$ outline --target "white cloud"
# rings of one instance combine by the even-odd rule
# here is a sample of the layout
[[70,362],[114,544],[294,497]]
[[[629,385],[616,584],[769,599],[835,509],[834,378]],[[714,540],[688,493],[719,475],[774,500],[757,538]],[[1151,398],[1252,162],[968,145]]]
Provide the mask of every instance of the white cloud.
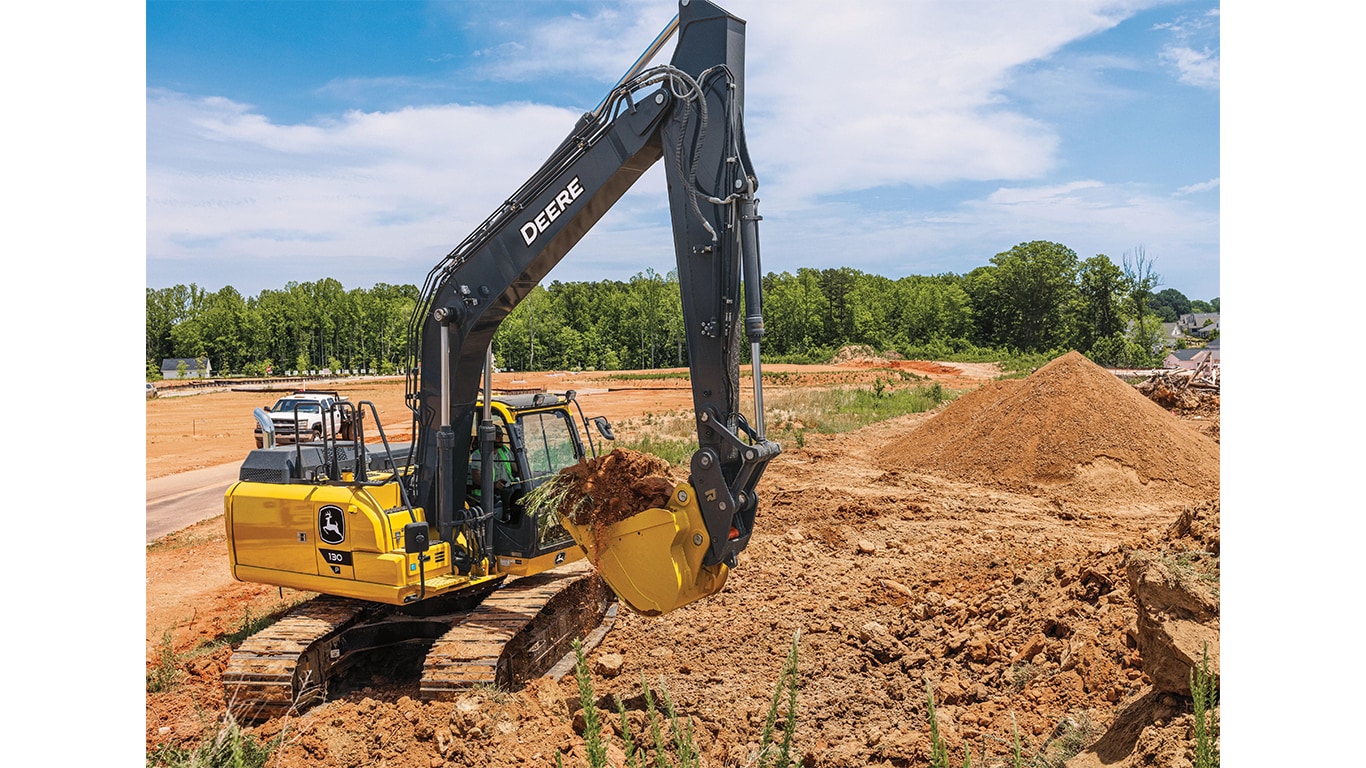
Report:
[[[350,258],[368,263],[351,269],[384,275],[387,282],[417,282],[422,273],[409,269],[385,269],[383,263],[398,259],[434,264],[517,188],[574,125],[577,112],[527,104],[475,107],[452,106],[408,109],[386,113],[349,112],[340,118],[314,124],[278,125],[244,105],[219,98],[196,99],[161,91],[148,96],[147,245],[150,274],[166,261],[189,258],[286,266],[286,260],[306,257],[337,265]],[[243,269],[266,287],[281,285],[256,269]],[[239,290],[257,290],[239,282]]]
[[1189,85],[1205,88],[1217,88],[1219,84],[1219,67],[1220,61],[1218,53],[1207,50],[1198,51],[1180,46],[1170,46],[1163,49],[1160,55],[1162,61],[1176,69],[1180,81]]
[[1220,179],[1217,177],[1208,181],[1180,187],[1176,192],[1177,195],[1187,195],[1217,189],[1220,185]]
[[545,14],[545,5],[533,4],[530,15],[516,15],[518,6],[507,6],[507,14],[501,16],[497,24],[511,39],[477,53],[484,62],[477,76],[500,80],[520,81],[547,76],[563,79],[567,74],[588,76],[608,83],[615,83],[645,47],[664,27],[674,13],[675,4],[643,0],[629,0],[623,3],[596,3],[590,14],[572,13],[567,15]]
[[[893,185],[1036,178],[1056,167],[1059,140],[1053,128],[1005,102],[1002,95],[1018,66],[1047,57],[1074,40],[1109,29],[1138,8],[1154,3],[1137,0],[1098,0],[1040,5],[1002,0],[968,3],[936,3],[872,0],[835,7],[816,0],[764,1],[730,0],[722,5],[747,22],[747,123],[751,147],[765,158],[765,175],[800,198]],[[606,83],[614,82],[670,17],[673,5],[634,0],[596,7],[592,15],[519,17],[503,20],[520,47],[510,58],[491,50],[483,75],[516,80],[584,73]]]
[[1171,39],[1159,52],[1160,61],[1174,70],[1180,82],[1196,87],[1215,89],[1220,85],[1220,55],[1219,48],[1220,16],[1217,8],[1198,15],[1181,15],[1170,21],[1155,25],[1154,30],[1169,32]]
[[[1018,66],[1049,57],[1067,43],[1115,26],[1133,4],[1100,2],[1049,4],[1047,14],[1028,3],[929,3],[877,2],[846,4],[833,14],[828,4],[797,2],[782,5],[752,4],[748,44],[751,87],[750,119],[752,146],[772,161],[769,172],[804,196],[869,189],[885,185],[1038,178],[1056,167],[1059,140],[1055,130],[1002,99]],[[745,17],[746,7],[732,9]]]

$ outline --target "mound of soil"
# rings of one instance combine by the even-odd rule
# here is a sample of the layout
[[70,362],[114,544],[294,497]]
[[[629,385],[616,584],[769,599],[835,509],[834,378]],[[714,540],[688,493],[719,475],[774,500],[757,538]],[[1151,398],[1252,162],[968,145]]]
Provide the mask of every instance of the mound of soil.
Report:
[[905,439],[888,445],[884,453],[884,469],[910,469],[950,477],[1024,488],[1045,488],[1084,497],[1126,495],[1151,489],[1170,499],[1173,491],[1196,500],[1218,494],[1218,446],[1076,351],[1071,351],[1021,380],[998,381],[961,397]]
[[1127,496],[1139,501],[1157,491],[1166,500],[1181,498],[1197,501],[1217,495],[1219,484],[1219,446],[1114,376],[1075,351],[1055,359],[1025,379],[995,382],[958,399],[906,438],[887,445],[882,457],[884,469],[905,469],[1024,490],[1043,489],[1078,500],[1110,499]]
[[556,511],[575,524],[589,526],[594,536],[595,550],[601,552],[606,530],[616,523],[629,518],[647,509],[665,506],[676,483],[670,478],[670,463],[658,457],[624,448],[616,448],[604,456],[584,459],[577,464],[563,469],[555,482]]

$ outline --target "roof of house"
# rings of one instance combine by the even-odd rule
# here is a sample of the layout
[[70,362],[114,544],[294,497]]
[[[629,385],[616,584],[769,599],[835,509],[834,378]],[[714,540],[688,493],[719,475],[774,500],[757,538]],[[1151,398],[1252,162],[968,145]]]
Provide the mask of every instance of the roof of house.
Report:
[[1184,349],[1174,350],[1168,353],[1169,356],[1174,356],[1176,359],[1184,361],[1191,361],[1195,360],[1207,351],[1202,348]]
[[187,370],[199,370],[200,366],[198,358],[167,358],[162,360],[161,365],[161,370],[175,370],[179,368],[183,362]]
[[1192,313],[1179,316],[1179,322],[1183,325],[1190,327],[1199,328],[1205,325],[1208,320],[1213,327],[1218,328],[1220,317],[1220,313]]

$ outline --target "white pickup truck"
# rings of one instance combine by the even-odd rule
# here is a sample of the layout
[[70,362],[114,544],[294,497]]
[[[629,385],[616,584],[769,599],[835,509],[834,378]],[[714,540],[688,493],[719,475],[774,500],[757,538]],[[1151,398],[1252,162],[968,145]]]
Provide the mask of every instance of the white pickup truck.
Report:
[[[324,435],[351,440],[354,409],[342,406],[348,400],[336,391],[316,390],[299,390],[292,394],[281,398],[272,406],[266,409],[274,428],[276,445],[323,440]],[[255,429],[255,441],[258,448],[265,447],[265,437],[262,427],[259,423]]]

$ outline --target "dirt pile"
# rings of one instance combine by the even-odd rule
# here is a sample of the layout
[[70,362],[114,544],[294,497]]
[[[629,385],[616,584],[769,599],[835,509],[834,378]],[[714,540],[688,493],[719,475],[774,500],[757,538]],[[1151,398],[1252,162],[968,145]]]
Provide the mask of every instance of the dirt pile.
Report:
[[577,525],[589,527],[592,532],[596,551],[601,553],[607,530],[613,525],[650,508],[663,507],[668,501],[675,484],[670,475],[670,463],[658,457],[625,448],[615,448],[604,456],[582,459],[575,465],[565,468],[553,482],[547,484],[544,496],[561,516]]
[[1204,500],[1217,494],[1219,482],[1219,446],[1075,351],[1055,359],[1025,379],[996,382],[962,397],[903,440],[887,444],[882,461],[884,468],[913,470],[1022,490],[1045,490],[1077,500],[1123,497]]

